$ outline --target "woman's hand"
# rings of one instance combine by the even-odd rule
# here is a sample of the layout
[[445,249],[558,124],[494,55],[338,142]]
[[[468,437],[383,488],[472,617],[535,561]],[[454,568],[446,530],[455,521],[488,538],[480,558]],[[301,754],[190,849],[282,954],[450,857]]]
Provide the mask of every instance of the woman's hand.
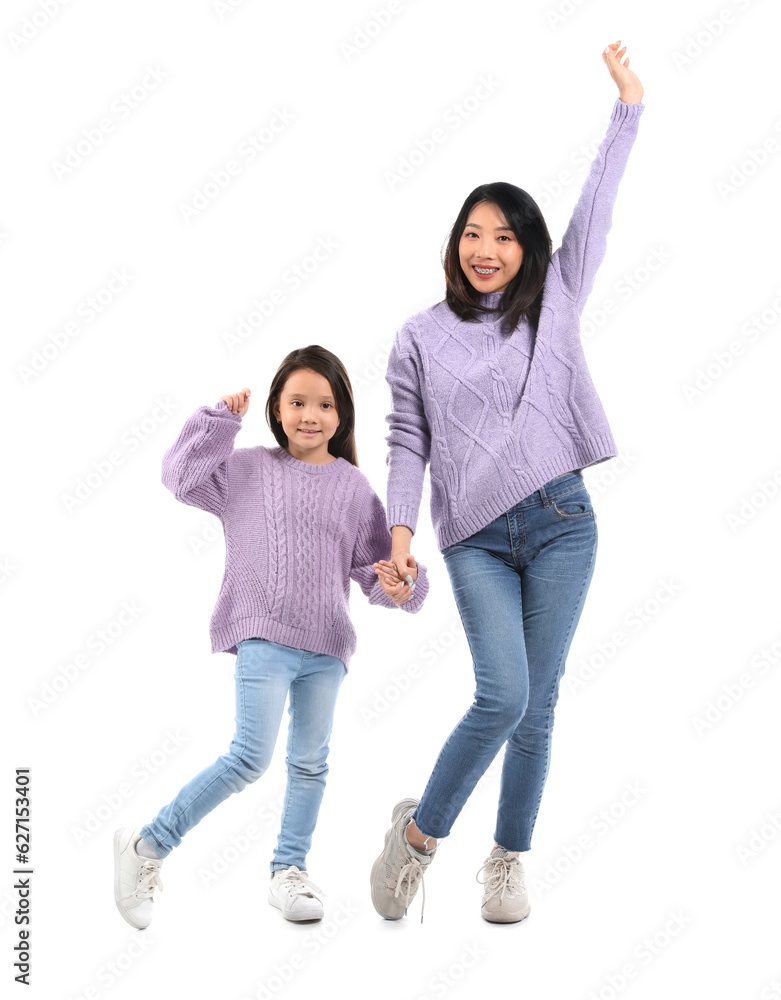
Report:
[[[386,560],[381,560],[372,564],[379,581],[385,593],[397,604],[403,604],[413,596],[414,590],[414,582],[410,573],[406,574],[406,580],[399,577],[398,572],[394,563]],[[417,577],[417,567],[414,567],[415,580]]]
[[220,400],[225,402],[233,414],[237,413],[243,417],[246,413],[248,409],[251,390],[245,387],[244,389],[236,393],[222,396]]
[[405,581],[411,584],[414,591],[414,584],[417,579],[417,566],[414,558],[410,553],[410,545],[413,534],[412,530],[404,525],[394,525],[391,530],[392,541],[390,562],[395,570],[395,575],[399,581]]
[[603,60],[606,64],[612,77],[619,89],[619,97],[622,102],[629,104],[641,103],[644,91],[643,87],[635,73],[629,69],[629,57],[623,65],[621,60],[626,50],[626,46],[619,51],[620,39],[615,43],[610,43],[602,53]]

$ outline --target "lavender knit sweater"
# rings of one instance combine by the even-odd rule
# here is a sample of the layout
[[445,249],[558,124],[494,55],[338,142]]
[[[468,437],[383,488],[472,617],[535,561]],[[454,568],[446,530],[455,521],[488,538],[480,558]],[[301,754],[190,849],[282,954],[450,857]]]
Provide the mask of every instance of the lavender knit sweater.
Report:
[[429,587],[425,568],[421,563],[413,598],[398,607],[383,591],[371,564],[390,557],[391,541],[382,504],[363,472],[341,457],[326,465],[304,463],[282,448],[258,446],[234,450],[234,440],[243,420],[221,401],[214,407],[202,406],[188,419],[175,443],[165,453],[162,465],[162,482],[181,501],[217,515],[222,520],[226,546],[226,563],[221,587],[210,623],[211,651],[237,653],[237,643],[246,638],[263,638],[296,648],[340,657],[347,669],[356,645],[356,634],[349,616],[350,579],[355,579],[372,604],[414,613],[420,609]]
[[[618,454],[608,421],[590,377],[580,339],[580,318],[605,251],[617,189],[636,135],[644,104],[626,104],[617,99],[604,137],[594,159],[560,246],[552,255],[544,286],[537,337],[524,319],[509,336],[502,335],[493,314],[480,314],[479,321],[461,321],[443,301],[412,316],[397,332],[385,375],[393,397],[388,442],[387,526],[405,525],[415,532],[426,464],[430,461],[431,515],[440,550],[469,537],[555,476],[594,465]],[[481,302],[496,306],[503,293],[481,293]]]

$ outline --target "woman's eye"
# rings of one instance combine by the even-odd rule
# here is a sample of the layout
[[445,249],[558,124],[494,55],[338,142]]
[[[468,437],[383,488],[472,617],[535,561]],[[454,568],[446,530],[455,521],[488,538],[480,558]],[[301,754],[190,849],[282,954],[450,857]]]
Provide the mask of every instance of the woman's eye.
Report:
[[328,403],[324,403],[323,406],[330,409],[331,407],[332,409],[332,404]]

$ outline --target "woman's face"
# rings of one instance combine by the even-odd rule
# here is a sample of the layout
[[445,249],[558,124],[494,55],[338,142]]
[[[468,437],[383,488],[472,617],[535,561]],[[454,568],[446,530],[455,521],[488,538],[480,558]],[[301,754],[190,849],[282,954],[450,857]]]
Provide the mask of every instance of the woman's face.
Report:
[[503,291],[519,271],[523,256],[523,250],[496,204],[485,202],[474,206],[470,212],[459,246],[459,255],[462,268],[473,287],[483,293]]
[[300,460],[314,464],[324,464],[329,463],[328,442],[337,430],[339,421],[331,385],[325,377],[308,369],[298,369],[287,378],[273,411],[287,436],[289,453]]

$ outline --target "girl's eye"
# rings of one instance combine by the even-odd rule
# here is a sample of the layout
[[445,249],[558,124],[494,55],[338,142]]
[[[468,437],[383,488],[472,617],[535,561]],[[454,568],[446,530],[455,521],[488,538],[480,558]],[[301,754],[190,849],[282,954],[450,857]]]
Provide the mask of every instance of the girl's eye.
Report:
[[332,408],[332,404],[328,403],[324,403],[323,406],[329,408],[329,409]]

